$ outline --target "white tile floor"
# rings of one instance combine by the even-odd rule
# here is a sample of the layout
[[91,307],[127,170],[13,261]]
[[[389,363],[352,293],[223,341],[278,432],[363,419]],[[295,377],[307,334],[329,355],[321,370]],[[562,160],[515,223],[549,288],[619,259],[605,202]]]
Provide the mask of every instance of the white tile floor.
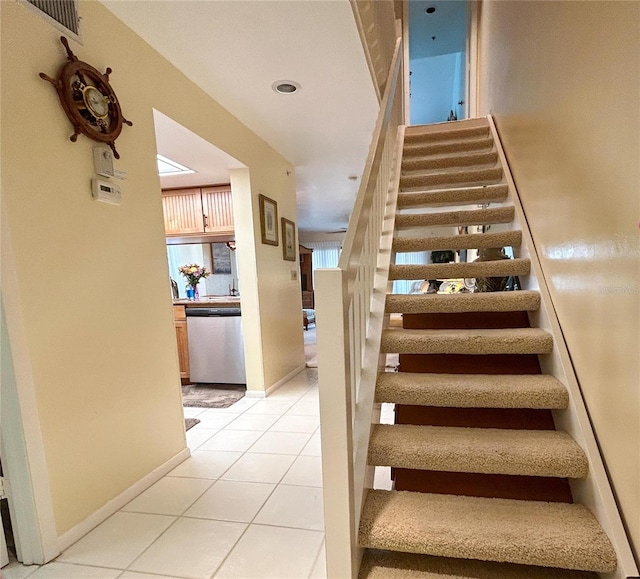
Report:
[[[306,369],[266,399],[244,398],[227,409],[185,408],[185,417],[195,417],[202,421],[186,433],[192,456],[60,555],[55,561],[40,567],[13,563],[2,570],[2,579],[326,579],[317,375],[317,369]],[[375,487],[388,489],[388,472],[378,469]],[[389,421],[391,408],[383,408],[383,421]]]

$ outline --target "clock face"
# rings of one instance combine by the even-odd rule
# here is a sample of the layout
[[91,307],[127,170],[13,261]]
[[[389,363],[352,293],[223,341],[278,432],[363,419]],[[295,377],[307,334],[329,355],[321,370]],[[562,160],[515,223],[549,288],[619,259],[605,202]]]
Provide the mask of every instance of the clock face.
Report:
[[86,86],[82,92],[84,103],[92,114],[99,119],[103,119],[107,117],[109,110],[109,101],[95,86]]

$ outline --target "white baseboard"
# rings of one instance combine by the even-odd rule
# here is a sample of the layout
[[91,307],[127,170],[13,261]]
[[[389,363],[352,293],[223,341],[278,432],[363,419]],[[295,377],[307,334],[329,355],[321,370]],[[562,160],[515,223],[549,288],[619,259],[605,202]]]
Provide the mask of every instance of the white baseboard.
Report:
[[274,392],[283,385],[306,368],[306,364],[302,364],[294,369],[294,370],[278,381],[263,391],[253,390],[247,390],[245,397],[249,398],[264,398],[268,396]]
[[121,508],[168,473],[185,460],[191,455],[189,448],[185,448],[159,467],[155,469],[81,522],[63,534],[58,537],[58,546],[60,553],[81,538]]

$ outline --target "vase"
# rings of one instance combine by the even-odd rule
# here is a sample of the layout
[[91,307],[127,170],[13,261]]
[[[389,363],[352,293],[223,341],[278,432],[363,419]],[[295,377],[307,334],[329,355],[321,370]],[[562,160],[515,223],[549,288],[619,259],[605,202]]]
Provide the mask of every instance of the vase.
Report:
[[198,286],[197,284],[193,286],[192,287],[194,294],[194,300],[198,301],[199,299],[199,295]]

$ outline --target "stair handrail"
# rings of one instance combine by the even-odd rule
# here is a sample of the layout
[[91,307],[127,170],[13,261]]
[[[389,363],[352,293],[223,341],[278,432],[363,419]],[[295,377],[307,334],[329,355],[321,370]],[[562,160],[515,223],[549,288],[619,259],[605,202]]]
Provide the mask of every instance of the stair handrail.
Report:
[[541,304],[536,325],[552,334],[554,339],[554,351],[548,356],[540,356],[540,362],[543,372],[555,376],[567,387],[570,399],[569,410],[565,412],[553,412],[556,426],[570,434],[585,451],[589,459],[589,475],[585,478],[570,482],[574,499],[591,510],[611,541],[618,559],[618,570],[606,575],[606,579],[626,579],[638,576],[638,570],[604,464],[584,398],[544,272],[537,247],[531,233],[525,209],[518,191],[493,117],[488,115],[489,126],[504,172],[510,199],[513,203],[515,211],[514,223],[522,232],[521,254],[515,256],[530,258],[532,276],[520,278],[523,283],[522,289],[532,289],[540,292]]
[[315,283],[323,479],[327,569],[327,576],[333,579],[353,579],[357,577],[361,556],[357,538],[365,484],[370,485],[371,469],[367,468],[366,461],[374,404],[375,383],[378,369],[381,364],[380,343],[385,322],[384,303],[387,290],[396,203],[400,174],[401,152],[403,137],[403,87],[399,80],[403,55],[402,40],[400,36],[396,41],[390,68],[367,159],[337,268],[316,270]]

